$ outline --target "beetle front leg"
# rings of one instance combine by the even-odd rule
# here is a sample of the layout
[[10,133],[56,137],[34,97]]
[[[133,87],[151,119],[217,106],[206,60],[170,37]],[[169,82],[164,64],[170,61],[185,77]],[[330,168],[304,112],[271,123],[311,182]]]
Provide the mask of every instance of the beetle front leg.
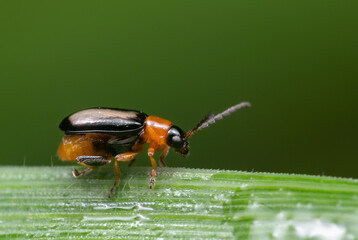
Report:
[[153,156],[155,152],[155,151],[152,147],[148,148],[148,155],[150,158],[152,166],[151,175],[150,183],[149,184],[149,188],[152,189],[155,183],[155,179],[157,176],[157,164]]
[[77,163],[86,167],[88,168],[80,172],[78,170],[74,169],[72,171],[73,176],[76,178],[90,172],[94,169],[101,166],[108,164],[112,161],[107,159],[103,156],[80,156],[76,158]]
[[120,179],[120,170],[118,164],[119,161],[130,161],[134,159],[137,155],[139,153],[133,152],[126,152],[128,153],[119,154],[115,156],[115,161],[114,165],[115,173],[115,181],[111,189],[110,188],[109,196],[107,197],[111,198],[113,195],[117,186],[118,186]]
[[169,146],[166,146],[163,151],[161,155],[160,154],[159,164],[161,167],[165,167],[167,166],[164,160],[164,159],[167,155],[169,151]]

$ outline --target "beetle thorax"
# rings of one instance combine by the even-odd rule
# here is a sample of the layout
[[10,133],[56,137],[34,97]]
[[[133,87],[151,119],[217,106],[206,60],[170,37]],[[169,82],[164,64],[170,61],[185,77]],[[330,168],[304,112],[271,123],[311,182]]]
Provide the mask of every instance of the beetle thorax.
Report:
[[173,124],[169,121],[155,116],[148,116],[146,120],[146,123],[144,131],[142,137],[145,142],[150,143],[150,146],[158,150],[162,149],[163,147],[167,146],[167,135],[168,131]]

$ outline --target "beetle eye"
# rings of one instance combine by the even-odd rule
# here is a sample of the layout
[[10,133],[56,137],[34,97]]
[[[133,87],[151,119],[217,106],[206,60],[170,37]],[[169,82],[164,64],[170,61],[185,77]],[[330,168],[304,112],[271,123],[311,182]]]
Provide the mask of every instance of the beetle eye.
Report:
[[172,147],[177,149],[182,147],[184,144],[184,132],[179,128],[175,126],[172,126],[168,131],[167,140],[167,144]]
[[180,148],[183,144],[183,143],[182,139],[178,136],[173,136],[170,141],[172,146],[175,148]]

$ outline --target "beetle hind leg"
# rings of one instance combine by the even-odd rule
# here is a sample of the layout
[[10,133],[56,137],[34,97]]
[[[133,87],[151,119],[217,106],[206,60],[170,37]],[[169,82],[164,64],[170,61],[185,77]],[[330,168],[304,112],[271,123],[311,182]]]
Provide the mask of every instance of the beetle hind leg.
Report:
[[112,161],[109,159],[107,159],[103,156],[80,156],[76,158],[78,164],[80,164],[87,167],[93,168],[102,166],[110,163]]
[[75,178],[79,177],[92,171],[94,169],[90,168],[88,168],[84,170],[79,172],[77,169],[72,169],[72,173]]
[[76,158],[77,163],[86,167],[88,167],[84,170],[79,172],[78,170],[74,169],[72,171],[73,176],[76,178],[81,176],[90,172],[94,169],[98,167],[100,167],[110,163],[112,161],[107,159],[103,156],[80,156]]

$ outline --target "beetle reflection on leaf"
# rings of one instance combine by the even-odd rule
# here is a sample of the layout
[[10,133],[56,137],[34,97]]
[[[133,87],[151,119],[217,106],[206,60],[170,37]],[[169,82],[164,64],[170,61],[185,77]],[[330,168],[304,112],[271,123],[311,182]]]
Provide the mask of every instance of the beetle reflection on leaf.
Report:
[[156,151],[163,150],[159,159],[159,165],[163,167],[166,166],[164,159],[167,155],[170,147],[173,148],[184,156],[188,154],[188,139],[197,131],[207,127],[226,116],[242,108],[251,106],[249,102],[241,102],[216,115],[209,113],[192,129],[185,134],[181,128],[174,126],[172,122],[156,116],[150,116],[140,111],[111,108],[92,108],[79,111],[74,113],[63,119],[59,126],[65,133],[61,143],[58,149],[58,156],[65,161],[77,161],[77,163],[86,167],[86,169],[80,172],[75,169],[72,172],[74,177],[78,177],[91,171],[96,168],[109,164],[114,156],[115,181],[109,193],[109,198],[113,195],[120,179],[120,173],[118,162],[123,161],[131,161],[129,165],[133,164],[138,153],[144,149],[146,143],[149,143],[148,153],[152,166],[150,182],[148,187],[153,188],[157,174],[157,163],[153,156]]

